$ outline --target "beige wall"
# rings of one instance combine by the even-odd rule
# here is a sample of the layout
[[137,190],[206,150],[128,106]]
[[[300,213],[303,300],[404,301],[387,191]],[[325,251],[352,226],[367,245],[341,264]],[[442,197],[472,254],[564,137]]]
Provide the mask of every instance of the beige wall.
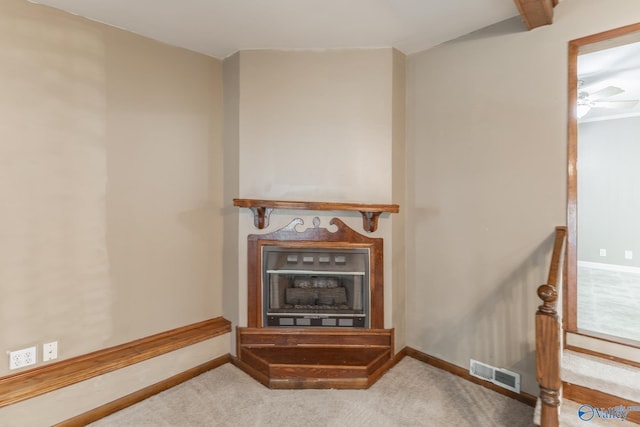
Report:
[[393,83],[392,106],[393,110],[392,131],[392,201],[400,206],[400,212],[392,216],[392,237],[391,241],[392,249],[384,254],[388,258],[393,268],[390,283],[393,291],[392,302],[392,319],[391,323],[395,329],[395,342],[396,350],[400,350],[406,346],[406,269],[407,265],[406,238],[406,214],[407,210],[406,197],[407,176],[406,169],[406,56],[398,51],[393,51]]
[[240,194],[246,198],[267,198],[287,200],[342,201],[387,203],[391,201],[391,141],[392,49],[357,50],[304,51],[240,51]]
[[[239,84],[238,131],[239,159],[239,187],[237,197],[265,199],[376,203],[392,203],[394,199],[393,153],[396,145],[404,144],[404,136],[393,129],[405,121],[403,108],[393,108],[394,90],[404,89],[402,82],[394,88],[394,75],[404,75],[403,55],[391,49],[361,49],[356,50],[298,51],[242,51],[230,60],[239,62],[237,73]],[[307,227],[311,226],[313,216],[320,216],[322,227],[328,227],[329,218],[339,216],[351,227],[365,235],[360,214],[340,212],[298,212],[276,211],[272,214],[270,228],[261,231],[254,228],[252,216],[248,209],[240,209],[239,214],[238,281],[240,285],[238,323],[246,326],[246,235],[275,231],[297,217],[302,217]],[[387,213],[380,218],[378,231],[370,235],[385,238],[385,325],[390,328],[394,324],[392,271],[396,268],[392,263],[392,234],[395,219]],[[234,66],[227,59],[224,66]]]
[[634,0],[565,0],[555,8],[555,24],[526,32],[517,17],[408,58],[407,166],[408,223],[407,246],[408,258],[407,301],[408,345],[466,368],[471,358],[522,373],[523,391],[537,394],[534,366],[534,314],[538,302],[535,297],[536,288],[545,281],[554,225],[566,224],[566,166],[567,44],[569,40],[639,21],[640,3]]
[[[172,48],[112,28],[106,33],[107,53],[107,176],[107,237],[111,276],[117,296],[114,305],[116,327],[128,338],[194,322],[222,314],[222,195],[223,165],[221,137],[222,127],[222,69],[220,61],[180,49]],[[145,300],[153,300],[143,311],[138,310]],[[136,333],[129,331],[132,324],[139,325]]]
[[[61,360],[188,324],[222,315],[222,63],[215,59],[161,44],[126,32],[20,0],[2,0],[0,8],[0,107],[3,125],[0,143],[0,192],[3,202],[0,220],[0,351],[15,350],[57,340]],[[0,376],[9,374],[6,356],[0,366]],[[221,345],[223,354],[229,345]]]
[[[239,52],[223,61],[223,99],[224,113],[223,136],[224,180],[223,201],[224,223],[223,240],[224,244],[223,257],[223,309],[224,317],[236,325],[242,310],[239,304],[239,293],[243,287],[239,279],[239,238],[239,225],[238,208],[233,206],[233,199],[238,197],[239,191],[239,134],[240,130],[239,113],[240,76],[239,71]],[[235,344],[235,334],[232,334],[232,340]]]

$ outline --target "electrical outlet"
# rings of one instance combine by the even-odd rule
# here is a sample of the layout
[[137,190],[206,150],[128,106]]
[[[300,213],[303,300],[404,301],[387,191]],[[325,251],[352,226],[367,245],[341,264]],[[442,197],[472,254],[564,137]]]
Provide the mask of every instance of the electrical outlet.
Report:
[[606,257],[607,253],[606,249],[600,249],[600,256],[605,257]]
[[58,357],[58,345],[57,340],[53,342],[43,344],[43,361],[47,361],[55,359]]
[[624,257],[629,260],[633,258],[633,254],[632,250],[625,250],[624,253]]
[[20,350],[9,352],[9,370],[17,369],[31,365],[35,364],[37,361],[37,351],[35,346]]

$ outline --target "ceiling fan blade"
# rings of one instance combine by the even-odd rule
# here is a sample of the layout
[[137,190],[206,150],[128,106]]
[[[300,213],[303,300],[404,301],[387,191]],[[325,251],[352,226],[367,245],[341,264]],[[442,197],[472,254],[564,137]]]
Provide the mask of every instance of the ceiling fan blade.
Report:
[[621,109],[630,109],[635,107],[640,101],[638,100],[628,100],[626,101],[602,101],[592,102],[591,106],[595,108],[600,108]]
[[602,89],[589,94],[589,99],[594,101],[610,97],[624,92],[624,90],[620,88],[613,86],[609,86]]

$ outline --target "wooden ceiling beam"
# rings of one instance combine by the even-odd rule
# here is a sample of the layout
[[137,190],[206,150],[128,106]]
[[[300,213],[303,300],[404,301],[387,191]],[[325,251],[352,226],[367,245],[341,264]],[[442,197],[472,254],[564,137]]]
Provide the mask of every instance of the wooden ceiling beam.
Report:
[[553,21],[553,8],[558,4],[559,0],[514,0],[514,1],[527,28],[529,30],[545,25],[550,25]]

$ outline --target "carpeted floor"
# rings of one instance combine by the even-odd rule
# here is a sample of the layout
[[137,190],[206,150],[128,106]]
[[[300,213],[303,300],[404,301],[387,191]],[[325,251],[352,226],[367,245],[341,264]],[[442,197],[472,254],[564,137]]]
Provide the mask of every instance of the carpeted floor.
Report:
[[476,427],[517,426],[533,426],[533,408],[522,403],[409,357],[405,358],[367,390],[270,390],[259,383],[231,364],[226,364],[124,410],[91,424],[92,427],[115,426],[121,427],[130,426],[234,426],[324,426],[374,427],[379,426],[471,426]]

